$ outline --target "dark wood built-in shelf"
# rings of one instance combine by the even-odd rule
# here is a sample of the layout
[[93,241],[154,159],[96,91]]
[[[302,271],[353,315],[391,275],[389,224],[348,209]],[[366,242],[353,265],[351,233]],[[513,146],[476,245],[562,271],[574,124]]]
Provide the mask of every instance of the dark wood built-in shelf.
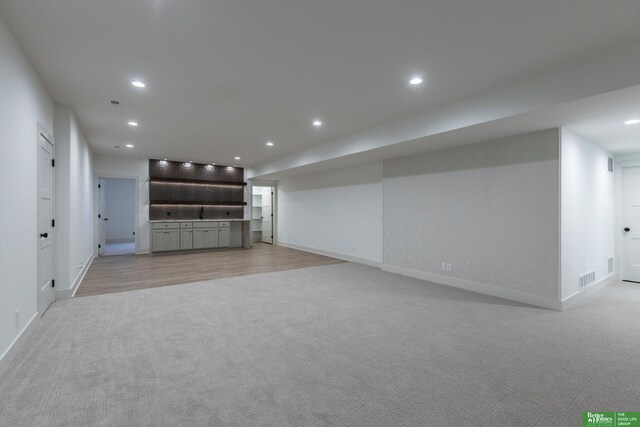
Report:
[[240,219],[244,218],[244,210],[239,208],[246,206],[245,195],[247,184],[244,180],[244,169],[230,166],[151,159],[149,163],[149,215],[151,220],[173,219],[180,220],[206,219],[217,218]]
[[150,179],[150,183],[177,183],[199,184],[206,185],[217,185],[234,186],[243,187],[247,185],[247,182],[223,181],[211,181],[195,179],[166,178],[155,177]]
[[180,202],[166,200],[160,201],[162,200],[154,200],[150,201],[150,205],[179,205],[198,206],[202,205],[203,206],[243,206],[247,205],[247,202],[219,202],[185,201],[178,201]]

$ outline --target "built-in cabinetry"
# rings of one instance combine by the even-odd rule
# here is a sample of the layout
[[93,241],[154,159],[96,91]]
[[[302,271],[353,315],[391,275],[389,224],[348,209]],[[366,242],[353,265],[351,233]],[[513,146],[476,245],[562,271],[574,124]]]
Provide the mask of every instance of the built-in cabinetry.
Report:
[[273,189],[269,187],[254,186],[252,189],[252,219],[253,241],[256,242],[261,241],[267,243],[272,243],[273,239],[273,231],[272,226],[273,218],[272,211]]
[[154,251],[165,251],[180,250],[180,231],[178,223],[155,223],[153,227],[152,238],[152,246]]
[[197,221],[173,222],[167,221],[165,222],[152,222],[152,252],[215,248],[224,248],[230,246],[230,221]]
[[245,219],[245,203],[246,182],[244,182],[244,169],[238,167],[152,159],[149,162],[149,216],[151,220],[179,220],[190,221],[194,220]]
[[252,222],[253,242],[258,242],[262,240],[262,191],[261,187],[252,187]]

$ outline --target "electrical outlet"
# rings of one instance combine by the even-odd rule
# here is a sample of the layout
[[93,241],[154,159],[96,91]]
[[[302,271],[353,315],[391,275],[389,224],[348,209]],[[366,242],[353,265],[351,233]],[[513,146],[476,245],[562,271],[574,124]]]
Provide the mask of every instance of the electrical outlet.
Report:
[[446,266],[446,270],[447,272],[451,272],[452,270],[451,264],[447,264]]
[[20,323],[20,312],[18,308],[15,313],[15,326],[18,327],[19,327]]
[[441,270],[445,271],[446,269],[446,264],[445,262],[441,262]]

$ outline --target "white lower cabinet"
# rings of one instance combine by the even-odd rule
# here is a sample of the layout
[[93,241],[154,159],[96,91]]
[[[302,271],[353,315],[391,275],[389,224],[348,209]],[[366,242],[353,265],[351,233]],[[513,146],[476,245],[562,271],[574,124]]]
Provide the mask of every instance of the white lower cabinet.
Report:
[[226,221],[196,221],[192,222],[156,222],[152,223],[152,252],[183,250],[216,248],[221,247],[230,247],[230,222]]
[[171,251],[180,249],[180,237],[178,229],[167,229],[163,230],[153,230],[153,238],[152,245],[153,251]]
[[218,246],[221,247],[229,247],[230,245],[230,231],[229,227],[225,227],[227,228],[219,228],[218,231]]
[[193,222],[193,245],[194,249],[214,248],[218,247],[218,222],[206,221],[202,222]]
[[193,229],[181,229],[180,242],[180,249],[193,249],[194,244],[193,233]]

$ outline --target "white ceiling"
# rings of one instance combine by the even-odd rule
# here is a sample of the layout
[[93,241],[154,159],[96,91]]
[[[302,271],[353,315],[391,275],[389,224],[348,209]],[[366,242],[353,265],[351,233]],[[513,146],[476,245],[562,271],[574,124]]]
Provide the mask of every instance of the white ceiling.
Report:
[[[0,0],[0,11],[57,102],[71,106],[95,152],[102,153],[253,166],[293,152],[338,139],[402,117],[455,101],[557,66],[640,39],[640,1],[530,0],[436,0],[420,1],[333,0],[295,1],[282,0],[228,1],[153,0],[125,1],[83,0]],[[576,118],[576,130],[588,136],[617,133],[615,150],[626,151],[637,131],[611,125],[610,129],[596,124],[602,114],[583,124]],[[426,77],[422,87],[410,87],[406,80],[416,73]],[[138,91],[129,85],[134,77],[147,81],[148,88]],[[626,108],[640,107],[640,99],[634,94]],[[310,124],[313,118],[323,119],[325,125],[318,130]],[[135,144],[135,150],[115,149],[113,145]],[[111,98],[123,103],[120,111],[109,106]],[[131,129],[125,123],[136,119],[141,126]],[[265,141],[274,140],[276,147],[267,149]]]

